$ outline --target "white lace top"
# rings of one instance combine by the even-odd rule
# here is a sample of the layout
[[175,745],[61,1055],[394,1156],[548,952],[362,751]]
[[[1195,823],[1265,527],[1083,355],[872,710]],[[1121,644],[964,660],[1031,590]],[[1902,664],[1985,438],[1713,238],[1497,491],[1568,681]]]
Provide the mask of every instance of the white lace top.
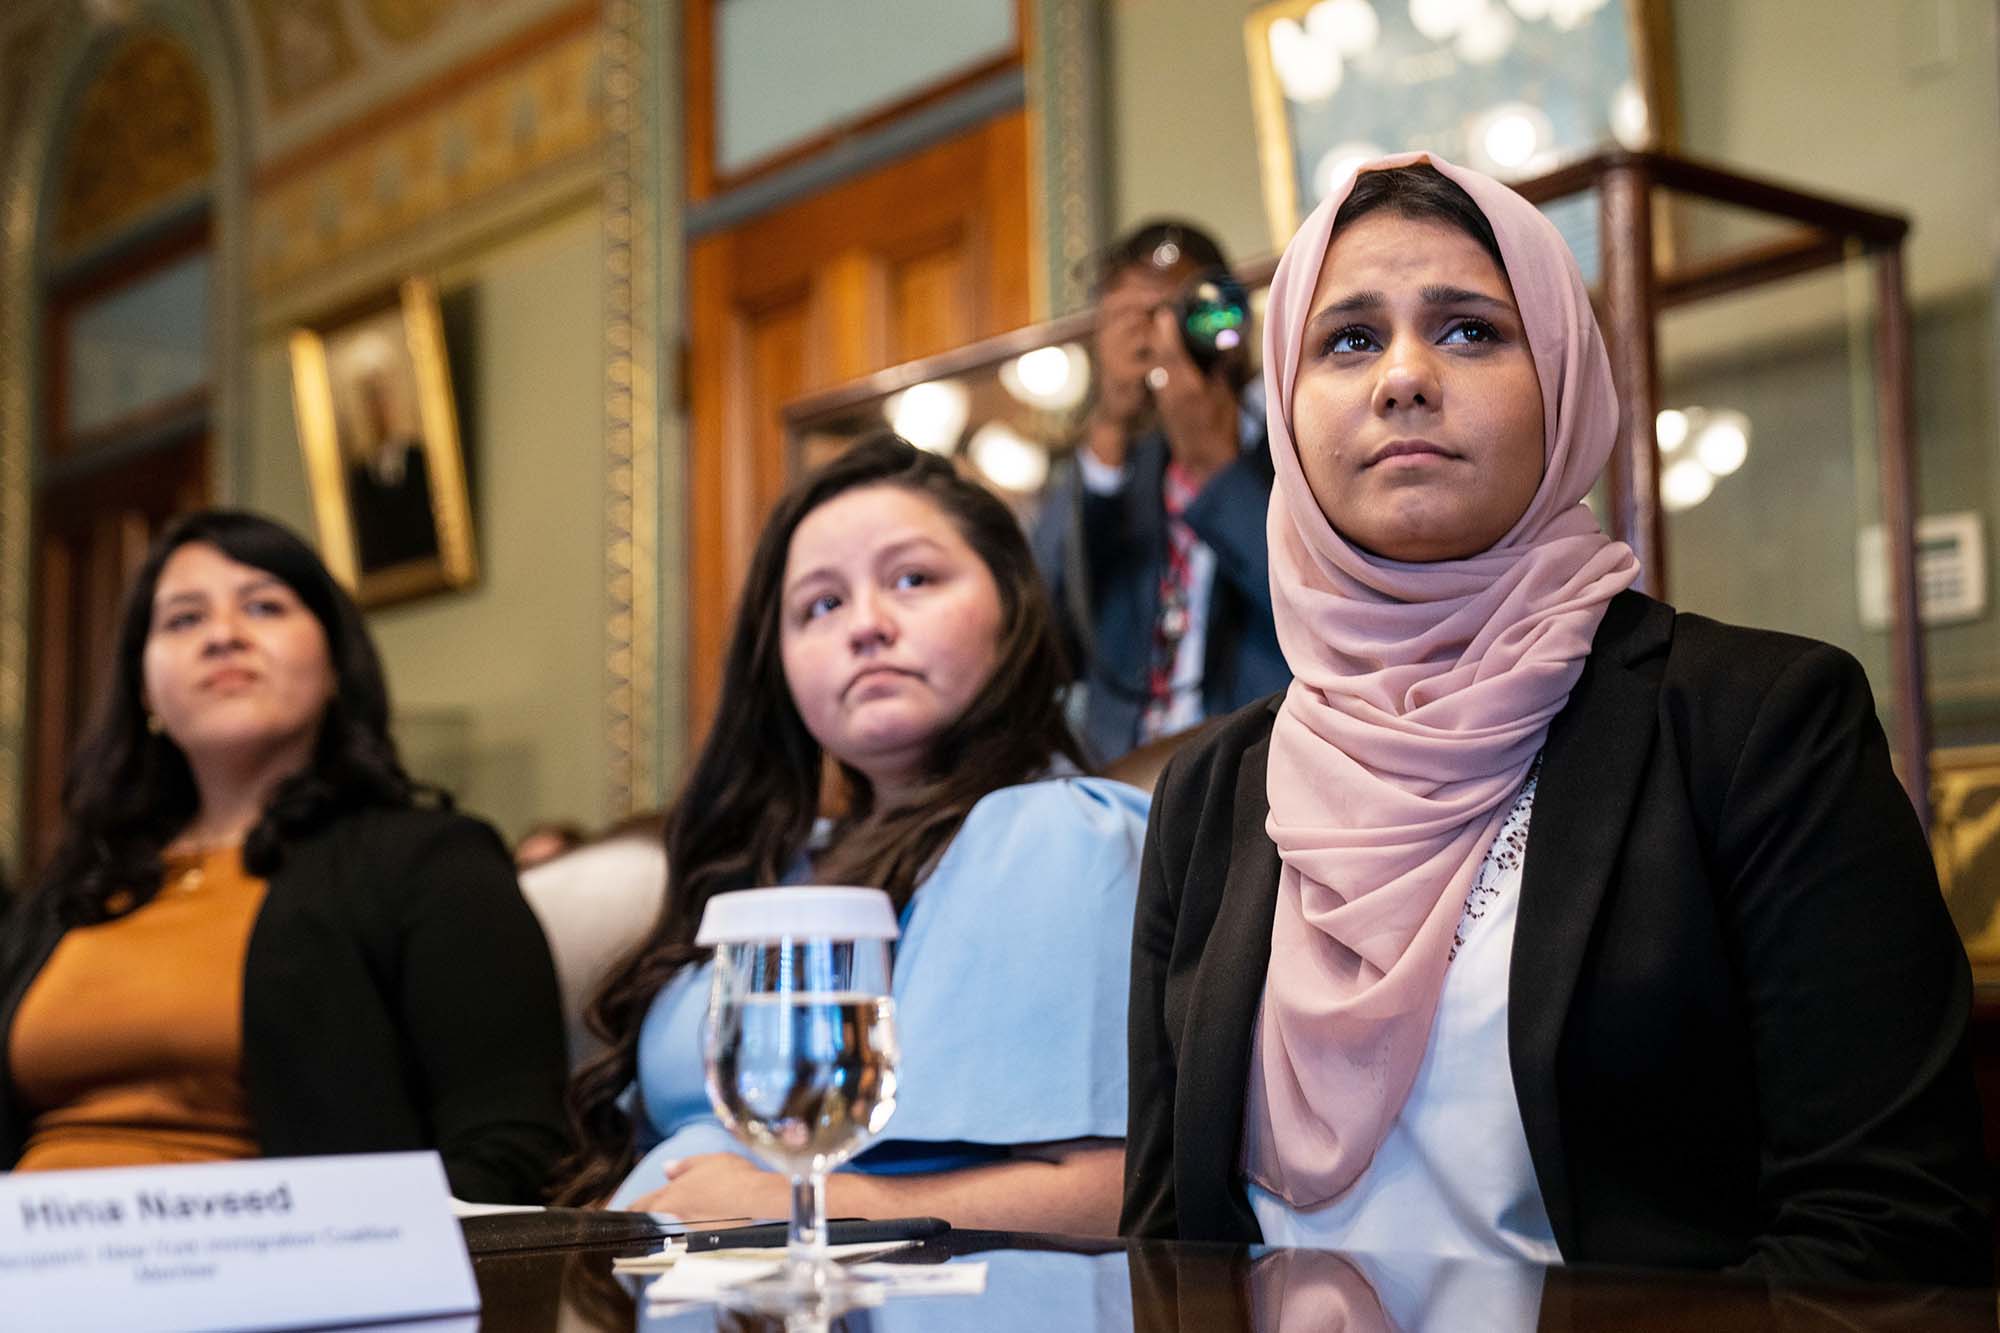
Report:
[[1557,1263],[1560,1259],[1534,1173],[1512,1083],[1507,1036],[1507,992],[1516,911],[1539,770],[1538,758],[1478,873],[1460,920],[1430,1042],[1405,1105],[1367,1170],[1347,1192],[1317,1209],[1297,1210],[1252,1183],[1248,1195],[1267,1244]]

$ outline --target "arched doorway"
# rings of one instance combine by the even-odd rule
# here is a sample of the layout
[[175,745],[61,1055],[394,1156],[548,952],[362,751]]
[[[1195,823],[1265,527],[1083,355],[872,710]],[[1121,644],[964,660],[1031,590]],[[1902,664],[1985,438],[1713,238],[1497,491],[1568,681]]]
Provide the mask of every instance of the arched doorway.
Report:
[[37,264],[35,451],[32,479],[33,584],[30,595],[24,864],[31,867],[47,854],[59,828],[61,775],[108,670],[120,592],[153,537],[171,516],[208,501],[217,349],[212,336],[215,283],[213,204],[217,163],[215,117],[207,83],[195,55],[172,34],[140,27],[113,35],[80,67],[47,157]]

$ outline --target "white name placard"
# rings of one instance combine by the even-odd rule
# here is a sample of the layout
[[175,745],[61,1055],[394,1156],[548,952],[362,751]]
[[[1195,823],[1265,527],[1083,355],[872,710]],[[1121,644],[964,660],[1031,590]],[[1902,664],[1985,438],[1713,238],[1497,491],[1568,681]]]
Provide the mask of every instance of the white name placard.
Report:
[[480,1307],[471,1267],[438,1155],[429,1152],[0,1175],[0,1325],[42,1329],[183,1333],[190,1330],[279,1329],[460,1314]]

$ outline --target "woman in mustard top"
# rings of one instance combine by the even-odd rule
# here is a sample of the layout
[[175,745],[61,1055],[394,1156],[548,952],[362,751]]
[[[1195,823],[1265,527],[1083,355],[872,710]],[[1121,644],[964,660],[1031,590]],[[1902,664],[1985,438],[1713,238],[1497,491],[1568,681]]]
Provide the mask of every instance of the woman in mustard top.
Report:
[[438,1149],[455,1194],[480,1200],[535,1200],[561,1144],[562,1034],[550,956],[497,835],[406,775],[389,734],[387,685],[358,611],[309,548],[283,527],[246,513],[208,512],[179,519],[156,544],[128,595],[98,723],[75,757],[65,789],[66,830],[52,862],[0,942],[0,1167],[37,1170],[363,1151]]

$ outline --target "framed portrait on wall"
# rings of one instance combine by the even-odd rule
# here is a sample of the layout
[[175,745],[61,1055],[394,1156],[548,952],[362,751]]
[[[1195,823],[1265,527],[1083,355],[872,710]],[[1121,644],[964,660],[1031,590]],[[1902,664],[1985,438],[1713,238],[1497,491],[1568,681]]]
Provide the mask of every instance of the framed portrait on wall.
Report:
[[1986,980],[2000,978],[2000,745],[1941,747],[1932,754],[1932,842],[1942,888],[1976,974]]
[[[1359,160],[1421,148],[1506,181],[1528,179],[1608,145],[1634,149],[1673,148],[1675,118],[1668,0],[1277,0],[1255,7],[1245,21],[1261,178],[1273,241],[1281,249],[1305,215]],[[1557,220],[1574,247],[1595,218],[1587,229]],[[1591,257],[1578,251],[1588,276]],[[1565,204],[1589,210],[1588,199]]]
[[435,286],[425,278],[414,278],[294,332],[291,338],[294,402],[318,534],[326,564],[365,607],[381,605],[474,583],[477,569],[464,462]]

